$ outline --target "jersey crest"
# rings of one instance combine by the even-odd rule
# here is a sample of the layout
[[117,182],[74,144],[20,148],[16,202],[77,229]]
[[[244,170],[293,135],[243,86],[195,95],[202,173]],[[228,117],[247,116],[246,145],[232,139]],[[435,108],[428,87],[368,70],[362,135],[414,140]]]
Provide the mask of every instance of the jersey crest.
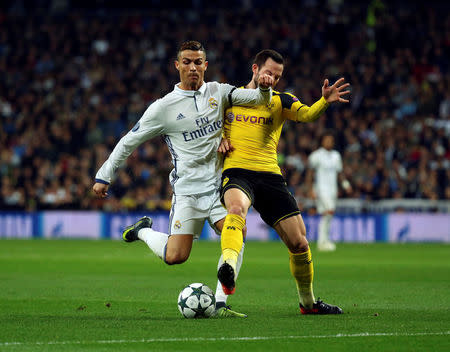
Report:
[[228,183],[229,179],[228,177],[225,177],[224,181],[223,179],[222,187],[223,187]]
[[209,107],[214,110],[218,108],[218,104],[217,100],[213,97],[211,97],[210,99],[209,97],[208,104],[209,102]]

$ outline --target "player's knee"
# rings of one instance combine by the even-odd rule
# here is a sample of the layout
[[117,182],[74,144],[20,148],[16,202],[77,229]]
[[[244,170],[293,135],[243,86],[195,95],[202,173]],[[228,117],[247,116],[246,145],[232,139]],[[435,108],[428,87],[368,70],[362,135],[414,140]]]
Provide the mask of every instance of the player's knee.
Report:
[[167,253],[164,259],[165,263],[169,265],[181,264],[185,262],[189,257],[189,253],[188,253],[181,251],[172,251]]
[[306,238],[306,236],[296,236],[295,238],[290,240],[288,244],[289,251],[292,253],[299,253],[306,252],[309,248],[309,244]]
[[241,216],[243,218],[247,217],[246,216],[247,208],[246,210],[245,206],[239,203],[234,203],[228,207],[227,210],[229,214],[233,214]]

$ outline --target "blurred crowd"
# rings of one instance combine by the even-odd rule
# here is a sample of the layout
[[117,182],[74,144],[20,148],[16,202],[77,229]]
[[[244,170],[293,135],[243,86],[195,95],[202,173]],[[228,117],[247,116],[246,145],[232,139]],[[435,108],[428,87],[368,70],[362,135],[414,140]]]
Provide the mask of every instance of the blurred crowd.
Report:
[[225,8],[200,0],[184,7],[182,2],[171,3],[170,8],[156,0],[144,9],[108,9],[92,6],[77,8],[68,1],[37,1],[38,7],[22,1],[10,1],[0,7],[0,209],[100,209],[111,211],[170,209],[171,191],[168,176],[172,166],[167,148],[161,138],[150,140],[137,149],[118,172],[107,200],[98,200],[90,193],[96,172],[117,142],[137,121],[150,103],[171,91],[179,79],[173,64],[178,45],[188,39],[199,40],[206,47],[209,65],[205,80],[226,82],[239,86],[250,81],[252,57],[261,49],[272,48],[283,54],[287,60],[284,75],[276,90],[294,93],[304,103],[310,105],[320,97],[324,77],[333,81],[342,76],[352,84],[351,103],[330,108],[317,122],[309,124],[286,123],[279,146],[279,161],[292,192],[301,203],[309,194],[305,181],[308,155],[319,146],[319,138],[324,129],[333,129],[336,135],[336,148],[342,153],[345,175],[354,188],[350,194],[342,192],[339,196],[372,200],[394,198],[450,199],[450,11],[445,2],[407,2],[375,0],[365,3],[338,0],[293,2],[281,0],[276,3],[265,1],[233,1]]

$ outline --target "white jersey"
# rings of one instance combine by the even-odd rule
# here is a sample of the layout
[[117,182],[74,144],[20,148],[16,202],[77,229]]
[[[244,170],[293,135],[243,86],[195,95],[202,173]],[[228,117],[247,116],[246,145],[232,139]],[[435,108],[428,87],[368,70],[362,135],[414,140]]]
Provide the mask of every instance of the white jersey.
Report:
[[222,165],[217,150],[221,140],[224,111],[230,104],[237,105],[254,105],[269,104],[272,94],[271,89],[238,89],[228,84],[222,84],[215,82],[204,83],[197,91],[179,89],[178,83],[172,92],[151,104],[131,131],[121,138],[109,157],[96,174],[96,182],[110,183],[116,170],[133,151],[142,143],[158,135],[163,135],[171,155],[174,168],[170,174],[170,180],[175,194],[184,195],[205,193],[219,188]]
[[314,187],[318,197],[337,197],[338,189],[337,179],[338,173],[342,171],[342,161],[340,153],[335,150],[327,150],[322,147],[312,153],[309,157],[308,164],[309,162],[309,167],[315,170],[315,182]]

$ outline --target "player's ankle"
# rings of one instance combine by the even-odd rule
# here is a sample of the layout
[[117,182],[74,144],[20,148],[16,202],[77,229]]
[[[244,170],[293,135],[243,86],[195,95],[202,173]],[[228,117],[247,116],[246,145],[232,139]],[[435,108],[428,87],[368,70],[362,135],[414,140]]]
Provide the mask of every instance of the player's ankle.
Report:
[[239,253],[234,250],[235,249],[225,248],[223,251],[223,261],[229,264],[234,268],[232,269],[236,269],[236,266]]

